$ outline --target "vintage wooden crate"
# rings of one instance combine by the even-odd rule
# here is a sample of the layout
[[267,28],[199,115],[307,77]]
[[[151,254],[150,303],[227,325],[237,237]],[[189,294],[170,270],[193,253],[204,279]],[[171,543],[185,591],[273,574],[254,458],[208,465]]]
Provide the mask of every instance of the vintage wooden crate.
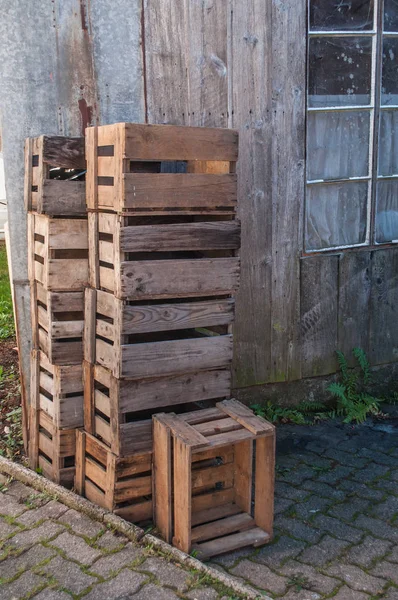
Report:
[[37,281],[50,291],[71,291],[82,290],[88,279],[88,239],[87,220],[78,218],[52,218],[45,215],[30,213],[28,217],[28,256],[29,278],[31,282]]
[[42,410],[36,410],[32,405],[31,409],[29,451],[30,467],[35,470],[39,467],[45,477],[68,488],[73,488],[75,472],[76,429],[60,429],[55,426],[52,417]]
[[238,132],[226,129],[185,127],[165,125],[149,125],[124,123],[86,128],[87,186],[87,208],[94,210],[111,210],[133,214],[195,213],[199,214],[210,213],[234,214],[237,200],[237,184],[235,172],[235,163],[238,157]]
[[239,258],[235,255],[240,245],[240,223],[236,220],[210,220],[196,222],[178,221],[177,216],[170,219],[161,218],[157,221],[139,218],[106,213],[89,213],[90,285],[94,288],[100,288],[111,292],[118,298],[138,301],[151,299],[201,297],[229,295],[237,289],[240,269]]
[[[258,417],[249,409],[235,400],[225,400],[212,409],[205,409],[189,415],[156,414],[153,418],[154,468],[154,510],[156,526],[166,541],[173,540],[173,544],[188,553],[195,549],[200,557],[205,558],[250,545],[259,546],[272,540],[275,452],[275,429],[271,424]],[[252,516],[253,458],[253,446],[255,442],[255,467],[254,516]]]
[[51,363],[43,352],[39,350],[31,350],[31,403],[36,409],[45,412],[51,419],[54,426],[60,429],[70,429],[78,427],[83,427],[84,421],[83,380],[82,365],[62,366],[56,366]]
[[[84,362],[85,400],[85,430],[103,441],[116,456],[127,456],[146,447],[152,441],[152,427],[150,417],[157,410],[165,411],[167,407],[174,407],[180,411],[184,409],[186,404],[213,399],[223,399],[230,396],[231,376],[229,369],[197,372],[180,375],[142,379],[119,379],[114,377],[110,371],[102,366]],[[143,420],[143,413],[147,415]]]
[[188,300],[180,302],[149,304],[133,304],[117,299],[111,294],[100,290],[86,289],[85,348],[85,359],[94,364],[99,364],[111,370],[115,377],[135,379],[183,374],[214,369],[229,369],[232,358],[232,340],[231,329],[234,313],[234,299],[227,297],[218,299]]
[[100,441],[86,432],[77,431],[76,448],[76,473],[75,486],[76,492],[102,507],[112,511],[127,520],[135,523],[144,521],[152,518],[152,448],[150,443],[146,449],[124,458],[118,458]]
[[25,144],[25,182],[24,197],[26,210],[53,216],[86,215],[85,182],[78,179],[79,173],[84,173],[86,168],[85,159],[85,147],[84,138],[76,138],[57,136],[42,136],[35,138],[27,138]]
[[50,362],[56,365],[81,365],[83,358],[84,305],[84,291],[68,292],[58,292],[48,291],[40,282],[32,282],[31,287],[32,342],[34,348],[40,348],[47,356]]

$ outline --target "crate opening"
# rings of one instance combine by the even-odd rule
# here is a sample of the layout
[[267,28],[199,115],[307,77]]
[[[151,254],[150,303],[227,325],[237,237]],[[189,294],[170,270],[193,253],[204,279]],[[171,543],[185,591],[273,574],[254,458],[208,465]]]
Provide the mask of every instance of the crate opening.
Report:
[[41,394],[46,397],[49,401],[53,402],[53,395],[45,389],[43,387],[39,386],[39,390],[40,394]]

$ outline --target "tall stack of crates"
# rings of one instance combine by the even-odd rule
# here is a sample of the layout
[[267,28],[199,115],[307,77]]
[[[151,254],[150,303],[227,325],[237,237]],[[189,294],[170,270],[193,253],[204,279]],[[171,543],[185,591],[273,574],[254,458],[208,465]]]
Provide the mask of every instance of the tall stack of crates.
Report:
[[31,468],[40,470],[45,476],[67,487],[73,487],[75,471],[76,428],[83,427],[83,383],[82,376],[84,309],[84,288],[88,279],[88,226],[85,199],[85,161],[84,138],[69,138],[57,136],[43,136],[27,139],[25,146],[25,206],[28,213],[28,261],[31,292],[32,343],[31,362],[31,408],[29,418],[29,457]]
[[121,123],[86,129],[86,152],[87,166],[86,189],[89,231],[89,283],[85,300],[84,375],[84,431],[77,435],[77,490],[91,500],[136,523],[153,517],[152,490],[152,415],[158,412],[193,410],[199,403],[214,403],[231,396],[232,327],[234,319],[234,296],[239,280],[240,225],[236,217],[237,189],[235,166],[238,155],[238,134],[232,130],[130,124]]

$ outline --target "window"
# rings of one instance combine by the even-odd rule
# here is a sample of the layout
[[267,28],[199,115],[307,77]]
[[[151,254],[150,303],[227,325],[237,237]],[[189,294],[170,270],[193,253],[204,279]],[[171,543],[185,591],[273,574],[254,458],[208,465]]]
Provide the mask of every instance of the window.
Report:
[[309,252],[345,247],[398,242],[398,0],[309,0],[308,80],[307,125],[307,174],[305,250]]

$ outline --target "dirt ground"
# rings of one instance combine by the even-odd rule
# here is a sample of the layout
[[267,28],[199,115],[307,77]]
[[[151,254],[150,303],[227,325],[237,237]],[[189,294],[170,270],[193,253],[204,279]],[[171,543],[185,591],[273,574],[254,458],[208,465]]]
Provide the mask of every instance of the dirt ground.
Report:
[[21,405],[18,360],[18,354],[15,337],[0,340],[0,455],[6,456],[15,460],[21,460],[22,454]]

